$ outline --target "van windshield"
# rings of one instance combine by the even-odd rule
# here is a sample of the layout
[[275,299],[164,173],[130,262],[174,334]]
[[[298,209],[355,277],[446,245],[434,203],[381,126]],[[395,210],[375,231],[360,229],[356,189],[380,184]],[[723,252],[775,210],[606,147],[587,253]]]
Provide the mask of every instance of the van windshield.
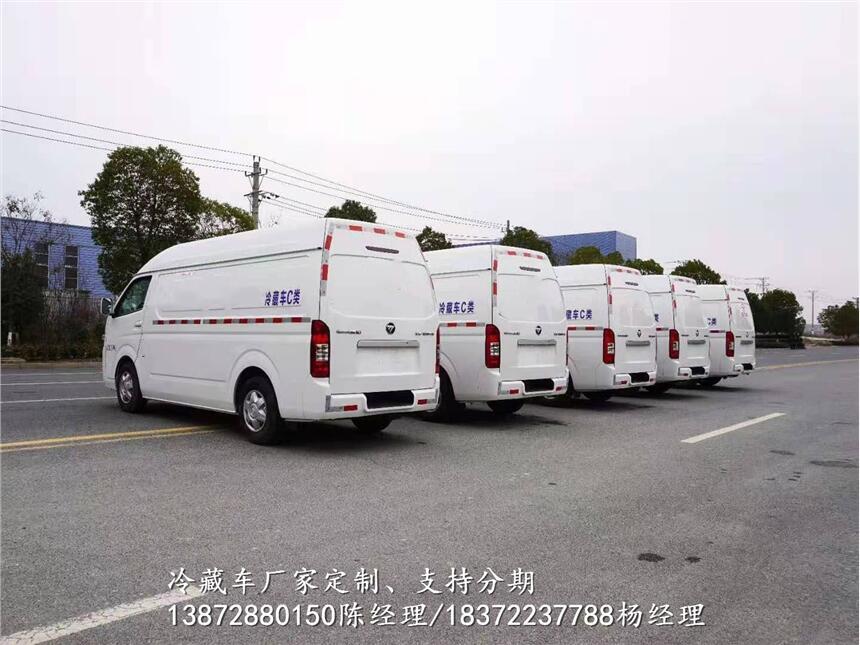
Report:
[[732,314],[732,325],[734,329],[744,331],[751,331],[754,329],[751,311],[749,305],[745,302],[735,301],[737,302],[731,302],[730,306]]
[[705,326],[704,313],[700,298],[692,296],[676,294],[677,312],[678,319],[683,326],[695,328]]
[[497,279],[498,287],[498,310],[500,315],[512,321],[537,322],[560,321],[564,319],[564,309],[560,290],[556,280],[537,276],[517,274],[499,274]]
[[612,326],[650,327],[655,325],[653,312],[653,308],[650,297],[647,292],[639,289],[613,288],[611,292],[612,298]]
[[334,255],[330,258],[327,291],[328,307],[342,315],[369,318],[424,319],[434,314],[433,290],[428,271],[424,265],[410,262],[399,262],[367,256]]

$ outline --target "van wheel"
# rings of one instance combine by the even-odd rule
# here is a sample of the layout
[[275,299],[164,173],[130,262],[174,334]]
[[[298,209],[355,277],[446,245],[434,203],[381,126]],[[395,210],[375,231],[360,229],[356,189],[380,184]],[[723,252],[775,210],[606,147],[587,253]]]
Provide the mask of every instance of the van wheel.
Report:
[[145,406],[147,401],[142,397],[137,372],[132,362],[125,360],[119,367],[116,373],[115,380],[117,399],[120,407],[124,412],[135,413],[142,411]]
[[612,392],[599,391],[597,392],[585,392],[584,395],[589,401],[596,403],[606,403],[612,396]]
[[667,392],[672,387],[672,383],[659,383],[654,385],[645,387],[648,392],[654,394],[661,395]]
[[524,406],[524,401],[520,400],[503,400],[501,401],[491,401],[487,403],[492,412],[501,416],[505,416],[513,414],[520,410]]
[[393,419],[392,415],[376,415],[374,416],[362,417],[351,419],[354,426],[363,434],[371,435],[380,433],[388,427]]
[[241,387],[238,399],[238,412],[241,430],[248,440],[255,444],[266,445],[271,445],[282,439],[281,421],[276,397],[271,384],[268,379],[262,376],[255,376],[246,380]]
[[440,387],[439,402],[437,407],[434,411],[424,413],[424,418],[433,421],[447,421],[453,418],[463,408],[462,404],[456,401],[452,385],[448,376],[443,370],[440,374]]
[[709,378],[698,379],[697,382],[700,386],[705,387],[712,387],[719,383],[722,380],[721,377],[707,377]]

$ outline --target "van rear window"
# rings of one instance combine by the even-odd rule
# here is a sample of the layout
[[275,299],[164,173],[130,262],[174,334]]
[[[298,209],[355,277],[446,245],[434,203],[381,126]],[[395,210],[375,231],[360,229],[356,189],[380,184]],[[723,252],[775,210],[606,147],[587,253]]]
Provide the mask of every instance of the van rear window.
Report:
[[698,297],[676,294],[675,298],[678,310],[678,319],[683,326],[689,328],[705,327],[705,317],[701,301]]
[[749,305],[745,302],[733,301],[730,305],[732,313],[732,325],[735,330],[750,331],[754,329],[752,314]]
[[368,318],[407,318],[424,319],[434,314],[433,292],[429,274],[425,265],[409,262],[398,262],[387,258],[347,255],[333,255],[330,259],[326,300],[330,308],[344,315]]
[[498,296],[498,310],[500,315],[512,321],[534,322],[551,321],[561,321],[565,317],[561,294],[557,281],[553,279],[543,278],[537,275],[517,274],[499,274],[497,278]]
[[626,326],[637,327],[649,327],[655,325],[652,302],[648,293],[640,289],[612,288],[612,325],[622,327]]

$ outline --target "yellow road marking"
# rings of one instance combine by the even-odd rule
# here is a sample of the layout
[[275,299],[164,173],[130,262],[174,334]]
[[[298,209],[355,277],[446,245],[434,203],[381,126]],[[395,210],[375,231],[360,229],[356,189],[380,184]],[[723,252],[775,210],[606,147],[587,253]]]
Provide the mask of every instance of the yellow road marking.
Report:
[[814,361],[786,364],[759,367],[754,370],[754,372],[768,370],[773,370],[820,365],[841,363],[854,362],[860,360],[857,358],[853,358],[849,359],[838,359]]
[[78,435],[4,443],[0,443],[0,452],[20,450],[30,450],[34,449],[119,441],[147,438],[166,437],[217,431],[219,428],[215,426],[189,426],[185,427],[140,431],[109,433],[85,435]]

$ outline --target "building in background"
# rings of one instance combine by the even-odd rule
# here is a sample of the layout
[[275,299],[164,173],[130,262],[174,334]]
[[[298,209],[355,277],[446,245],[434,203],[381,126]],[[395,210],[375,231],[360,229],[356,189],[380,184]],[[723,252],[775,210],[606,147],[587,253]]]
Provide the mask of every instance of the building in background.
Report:
[[98,270],[98,258],[101,248],[93,242],[90,227],[60,223],[49,223],[43,221],[1,217],[0,222],[4,252],[21,253],[28,248],[32,251],[38,267],[45,290],[59,290],[85,292],[95,297],[108,297],[112,295],[104,285]]
[[587,246],[595,246],[604,256],[617,250],[627,260],[637,259],[637,238],[618,231],[602,231],[590,233],[576,233],[564,235],[546,236],[542,238],[552,244],[554,254],[559,262],[563,263],[569,255],[579,248]]

